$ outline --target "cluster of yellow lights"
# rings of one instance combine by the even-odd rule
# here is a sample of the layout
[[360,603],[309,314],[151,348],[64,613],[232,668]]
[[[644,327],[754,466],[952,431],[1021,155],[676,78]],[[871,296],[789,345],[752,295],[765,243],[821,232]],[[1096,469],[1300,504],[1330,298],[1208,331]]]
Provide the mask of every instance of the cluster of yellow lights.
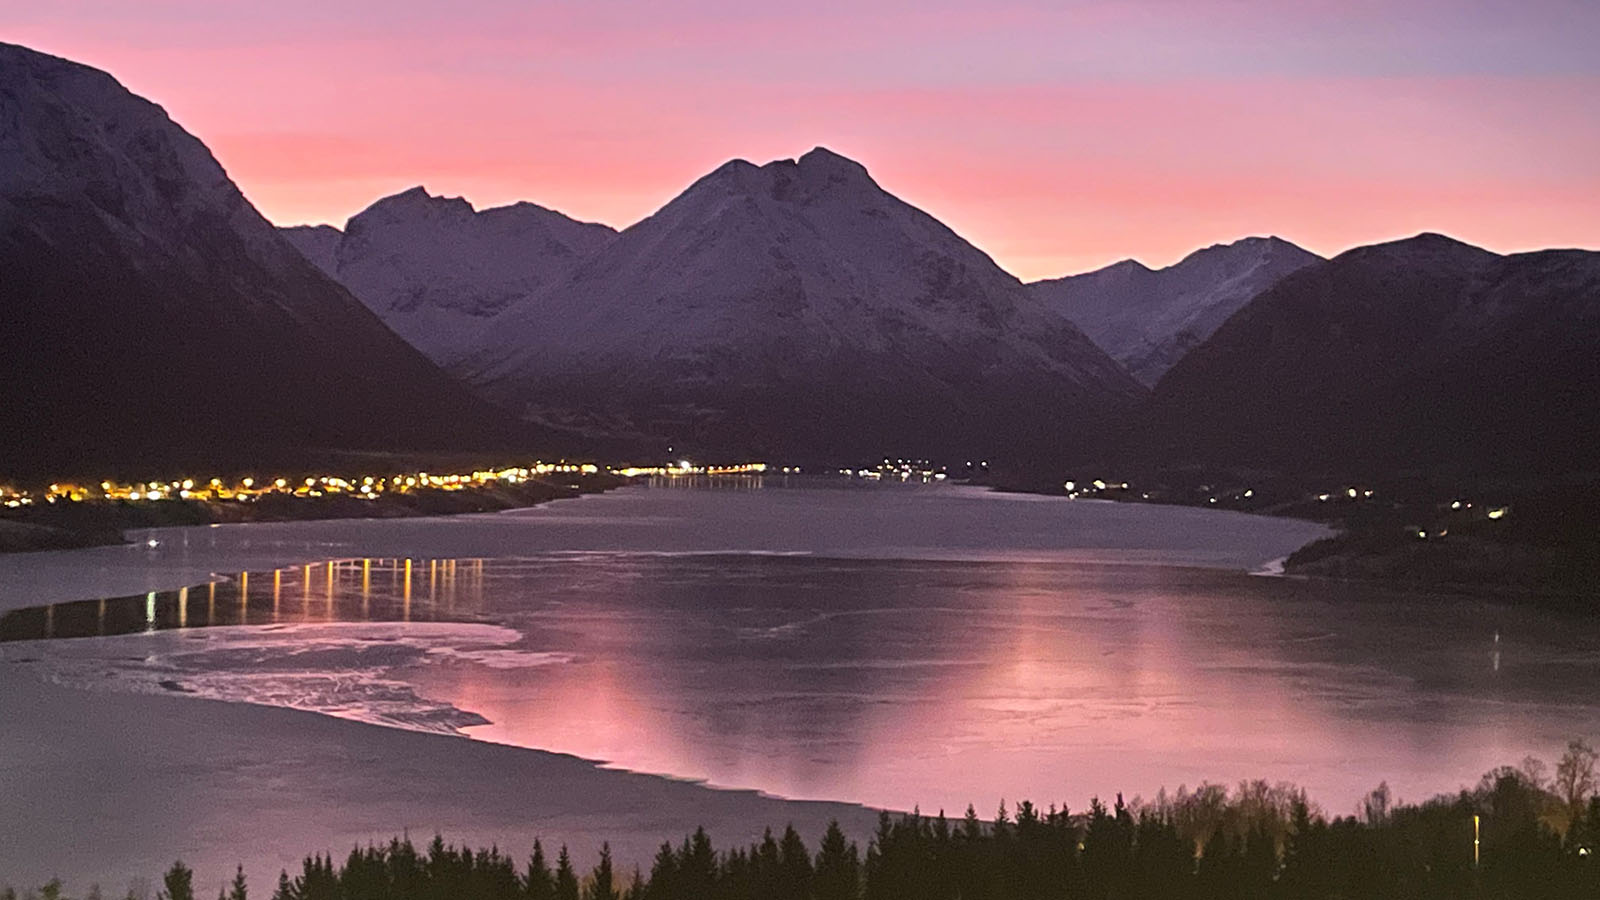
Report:
[[3,501],[5,506],[9,508],[15,508],[32,505],[34,501],[32,496],[26,492],[21,492],[9,487],[0,487],[0,501]]
[[[247,502],[272,493],[311,498],[340,494],[373,501],[386,493],[406,493],[417,490],[453,491],[499,484],[514,484],[553,475],[596,475],[601,469],[593,464],[537,462],[531,465],[485,470],[462,474],[406,473],[390,475],[314,476],[292,481],[283,477],[257,479],[249,476],[228,484],[217,478],[125,483],[106,480],[96,484],[52,483],[45,492],[31,492],[0,485],[0,503],[12,509],[44,503],[75,502],[94,499],[144,501],[187,500],[223,500]],[[800,474],[800,467],[774,467],[757,461],[732,465],[698,465],[682,459],[672,464],[652,466],[607,467],[607,473],[625,478],[748,475],[775,472]],[[941,469],[935,469],[925,460],[886,459],[874,469],[837,469],[839,475],[870,480],[943,481],[949,476]],[[1095,479],[1086,483],[1067,481],[1062,486],[1072,499],[1130,490],[1129,483]],[[1372,499],[1375,491],[1352,486],[1338,491],[1317,494],[1317,501]],[[1509,513],[1508,506],[1484,507],[1485,518],[1499,521]],[[1473,502],[1457,499],[1448,505],[1453,512],[1474,509]],[[1250,499],[1255,493],[1249,488],[1236,497]],[[1418,538],[1430,537],[1426,531],[1418,530]]]
[[532,465],[457,474],[443,474],[423,472],[356,476],[326,475],[292,479],[284,477],[257,478],[248,477],[226,482],[219,478],[140,482],[101,481],[97,484],[53,483],[43,492],[36,493],[7,488],[0,489],[7,507],[15,508],[40,503],[75,502],[94,499],[138,501],[195,500],[251,501],[266,495],[289,495],[299,497],[346,495],[370,500],[387,493],[405,493],[416,490],[459,490],[502,483],[513,484],[550,475],[594,474],[600,471],[594,464],[536,462]]
[[[654,466],[633,466],[607,470],[612,474],[628,478],[667,476],[676,477],[695,475],[736,475],[763,474],[770,470],[778,471],[765,463],[755,462],[721,466],[697,465],[687,460],[682,460],[668,465]],[[799,467],[781,467],[783,474],[799,473]]]
[[[324,475],[292,479],[284,477],[245,477],[228,483],[219,478],[140,482],[101,481],[97,484],[56,483],[39,493],[0,486],[0,499],[8,508],[90,500],[147,501],[188,500],[217,500],[247,502],[272,494],[300,497],[349,496],[372,501],[385,494],[427,490],[454,491],[500,484],[516,484],[549,476],[594,475],[602,470],[594,464],[540,462],[529,465],[451,474],[423,472],[358,476]],[[759,462],[720,466],[692,464],[687,460],[664,466],[608,468],[607,473],[628,478],[657,476],[761,474],[773,468]],[[782,467],[782,473],[798,473],[800,468]]]

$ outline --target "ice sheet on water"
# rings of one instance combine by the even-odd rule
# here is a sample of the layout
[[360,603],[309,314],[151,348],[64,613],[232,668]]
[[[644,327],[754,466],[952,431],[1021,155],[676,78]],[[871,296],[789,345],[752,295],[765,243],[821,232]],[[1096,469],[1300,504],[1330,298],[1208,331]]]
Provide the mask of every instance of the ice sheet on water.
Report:
[[512,629],[487,624],[337,622],[256,627],[220,627],[48,642],[21,642],[0,646],[0,662],[11,662],[53,683],[83,688],[148,693],[183,693],[206,699],[251,703],[311,711],[372,724],[449,734],[490,721],[476,713],[422,696],[401,674],[408,667],[462,661],[504,670],[571,662],[571,655],[516,648],[523,635]]

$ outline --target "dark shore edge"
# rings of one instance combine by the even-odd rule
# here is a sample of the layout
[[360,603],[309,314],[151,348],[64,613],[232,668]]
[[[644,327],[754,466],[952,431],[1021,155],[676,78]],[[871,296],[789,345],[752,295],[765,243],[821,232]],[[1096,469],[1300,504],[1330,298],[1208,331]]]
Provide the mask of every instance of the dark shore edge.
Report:
[[629,483],[625,477],[603,473],[574,474],[561,479],[539,479],[450,490],[433,489],[384,494],[370,501],[348,495],[311,498],[268,494],[247,503],[213,500],[88,500],[10,511],[0,519],[0,553],[29,553],[127,544],[124,531],[137,529],[243,523],[346,519],[413,518],[493,512],[532,507],[553,501],[608,491]]
[[[1592,615],[1600,612],[1600,533],[1585,528],[1586,520],[1571,513],[1594,488],[1585,484],[1577,503],[1550,504],[1547,493],[1502,489],[1498,500],[1512,510],[1513,529],[1478,517],[1470,520],[1448,508],[1450,501],[1436,495],[1368,507],[1336,494],[1325,500],[1308,500],[1305,486],[1286,491],[1283,482],[1249,497],[1241,480],[1228,484],[1189,486],[1149,494],[1135,489],[1098,492],[1095,499],[1117,502],[1194,507],[1313,522],[1335,529],[1333,534],[1307,543],[1282,560],[1282,577],[1409,589],[1473,600]],[[1067,497],[1062,482],[1002,476],[970,481],[996,492]],[[1453,517],[1456,530],[1440,527]]]

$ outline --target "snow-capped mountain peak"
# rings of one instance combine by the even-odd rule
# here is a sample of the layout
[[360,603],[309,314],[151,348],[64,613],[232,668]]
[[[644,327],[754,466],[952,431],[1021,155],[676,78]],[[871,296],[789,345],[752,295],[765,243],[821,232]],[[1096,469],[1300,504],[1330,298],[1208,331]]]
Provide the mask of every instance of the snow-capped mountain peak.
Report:
[[1321,258],[1275,236],[1246,238],[1197,250],[1172,266],[1155,270],[1129,259],[1090,273],[1033,283],[1029,286],[1036,296],[1078,325],[1144,384],[1152,385],[1189,350],[1210,336],[1225,320],[1257,294],[1281,278]]
[[342,233],[330,228],[286,228],[283,233],[311,259],[343,283],[391,327],[437,362],[448,364],[475,347],[478,331],[486,318],[533,295],[546,284],[565,275],[577,262],[616,235],[608,226],[580,222],[528,201],[478,211],[464,198],[435,196],[419,185],[377,201],[350,219]]
[[[1073,326],[1039,306],[1019,282],[937,220],[882,190],[860,164],[820,147],[799,158],[757,166],[740,159],[724,164],[579,264],[568,278],[542,290],[537,302],[509,307],[485,330],[486,346],[459,368],[498,397],[543,416],[604,407],[727,446],[779,447],[810,453],[987,445],[998,449],[1016,429],[989,419],[1009,408],[1040,434],[1064,427],[1076,414],[1102,414],[1142,392]],[[797,423],[770,403],[778,398],[821,406]],[[686,406],[701,410],[689,422],[664,423],[667,410]],[[1038,405],[1030,417],[1019,413],[1024,393]],[[964,417],[986,420],[986,427],[951,426]]]

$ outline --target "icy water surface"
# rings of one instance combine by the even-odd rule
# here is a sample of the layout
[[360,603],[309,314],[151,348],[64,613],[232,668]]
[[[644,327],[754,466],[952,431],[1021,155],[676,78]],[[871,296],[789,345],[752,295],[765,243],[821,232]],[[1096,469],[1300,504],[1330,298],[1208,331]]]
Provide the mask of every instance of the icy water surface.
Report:
[[[1530,752],[1553,757],[1565,741],[1600,729],[1600,630],[1590,624],[1486,603],[1245,575],[1319,533],[1315,525],[1200,511],[1011,498],[940,487],[923,490],[630,491],[509,515],[403,522],[343,522],[150,532],[142,547],[54,555],[0,575],[10,613],[0,617],[0,659],[73,686],[196,695],[309,709],[376,723],[564,752],[626,768],[797,797],[853,800],[881,806],[987,810],[1001,797],[1083,804],[1090,795],[1252,777],[1301,782],[1338,813],[1381,777],[1409,797],[1452,788]],[[46,602],[17,603],[30,590]]]

